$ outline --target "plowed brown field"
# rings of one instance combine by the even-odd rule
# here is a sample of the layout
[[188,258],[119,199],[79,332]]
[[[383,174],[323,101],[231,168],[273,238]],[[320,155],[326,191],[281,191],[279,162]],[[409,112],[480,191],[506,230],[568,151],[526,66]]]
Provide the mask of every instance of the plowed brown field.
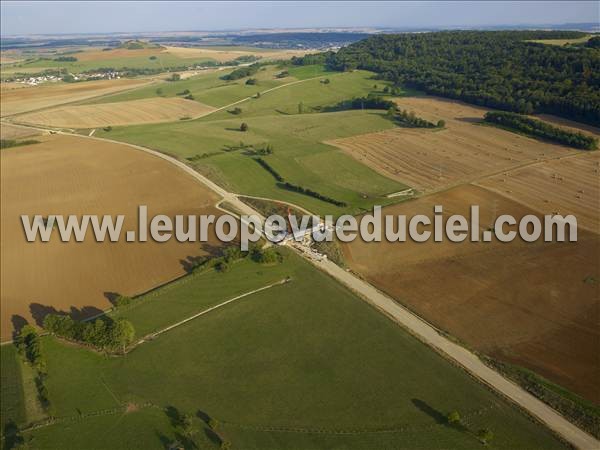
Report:
[[[146,243],[125,243],[125,230],[136,230],[138,205],[148,205],[149,218],[159,213],[171,216],[178,214],[221,214],[213,205],[218,199],[216,195],[174,166],[162,160],[128,146],[72,136],[49,135],[36,138],[43,143],[1,150],[1,340],[10,338],[14,325],[40,320],[48,312],[55,310],[67,311],[78,317],[89,316],[111,306],[107,297],[112,293],[131,295],[144,291],[184,274],[191,258],[214,252],[219,246],[214,236],[208,244],[178,242],[174,239],[164,243],[156,243],[149,237]],[[26,242],[19,215],[84,214],[125,214],[121,241],[96,243],[89,231],[83,243],[61,243],[55,230],[49,243]]]
[[[600,236],[580,229],[578,243],[526,243],[520,240],[509,243],[442,242],[368,243],[358,240],[342,247],[349,266],[369,281],[437,326],[449,332],[474,348],[503,360],[525,366],[591,400],[600,403],[597,381],[600,377],[600,252]],[[412,215],[419,214],[433,215],[433,205],[443,205],[445,215],[462,214],[468,217],[470,204],[478,204],[481,208],[481,227],[486,230],[492,222],[493,214],[512,214],[517,219],[532,212],[529,208],[481,187],[465,185],[414,200],[385,208],[383,213]]]
[[195,101],[178,98],[151,98],[146,99],[112,103],[104,103],[93,105],[67,106],[48,109],[19,116],[18,121],[24,123],[54,127],[73,128],[92,128],[110,125],[125,125],[176,121],[184,117],[197,117],[214,110],[214,108]]
[[432,97],[402,98],[396,100],[400,108],[415,112],[417,116],[436,122],[441,119],[446,121],[446,130],[400,128],[330,141],[328,143],[341,148],[360,161],[386,176],[404,183],[422,192],[426,192],[470,181],[519,166],[529,162],[567,155],[576,151],[566,147],[537,141],[511,132],[488,126],[478,125],[487,110],[458,102]]

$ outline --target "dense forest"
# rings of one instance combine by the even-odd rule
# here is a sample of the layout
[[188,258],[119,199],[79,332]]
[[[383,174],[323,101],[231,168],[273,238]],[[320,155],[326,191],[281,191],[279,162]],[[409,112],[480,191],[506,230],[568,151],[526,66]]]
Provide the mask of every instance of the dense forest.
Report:
[[581,37],[584,33],[561,31],[548,32],[536,31],[450,31],[446,32],[403,34],[387,34],[375,35],[341,49],[337,53],[329,52],[294,59],[293,64],[325,63],[332,69],[341,70],[365,69],[378,73],[381,78],[422,90],[428,93],[462,100],[479,105],[527,114],[535,112],[549,113],[595,125],[600,125],[600,50],[588,47],[563,47],[526,41],[536,39],[571,39]]

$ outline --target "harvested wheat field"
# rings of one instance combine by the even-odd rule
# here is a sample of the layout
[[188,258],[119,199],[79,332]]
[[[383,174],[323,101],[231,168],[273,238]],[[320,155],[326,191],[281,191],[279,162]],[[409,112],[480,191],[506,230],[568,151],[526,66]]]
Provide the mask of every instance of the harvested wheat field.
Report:
[[1,139],[19,139],[33,136],[38,135],[42,133],[41,131],[26,127],[5,123],[0,123],[0,133]]
[[446,121],[446,130],[400,128],[330,141],[328,143],[342,149],[358,160],[384,175],[413,187],[422,192],[427,192],[470,181],[530,162],[567,155],[576,151],[563,146],[540,142],[517,134],[489,126],[477,125],[487,110],[457,102],[431,97],[407,98],[397,99],[398,107],[415,112],[417,116],[436,122],[441,119]]
[[89,81],[77,83],[51,83],[17,89],[1,87],[1,113],[2,117],[68,103],[117,92],[150,83],[149,79],[118,79],[116,80],[109,80]]
[[54,127],[77,128],[91,128],[112,125],[125,125],[174,121],[184,118],[198,117],[214,110],[214,108],[195,101],[178,98],[152,98],[112,103],[104,103],[91,105],[67,106],[49,109],[19,116],[18,121],[25,123]]
[[[386,292],[432,323],[455,336],[472,348],[503,360],[529,368],[595,402],[600,402],[600,393],[596,385],[600,375],[600,260],[600,236],[580,229],[577,243],[526,243],[520,240],[509,243],[436,242],[416,243],[366,243],[359,240],[342,246],[348,265],[380,289]],[[494,208],[497,214],[512,214],[517,219],[532,212],[529,208],[478,186],[466,185],[385,208],[383,214],[433,214],[433,205],[443,205],[445,215],[462,214],[468,217],[470,204],[481,205],[481,229],[487,229],[492,223]]]
[[577,154],[559,159],[542,162],[506,172],[502,174],[481,180],[477,184],[520,202],[543,214],[557,213],[563,215],[572,214],[576,216],[580,227],[600,234],[600,152],[595,152]]
[[[208,244],[180,243],[174,239],[164,243],[155,243],[149,235],[146,243],[125,242],[125,230],[136,230],[138,205],[147,205],[149,218],[159,213],[172,217],[177,214],[221,214],[214,206],[219,197],[177,168],[161,159],[124,145],[65,135],[40,136],[42,143],[2,150],[1,157],[1,256],[2,261],[1,286],[1,336],[3,340],[10,338],[14,325],[33,320],[39,323],[44,314],[55,309],[69,312],[78,317],[90,316],[111,306],[108,298],[114,293],[132,295],[147,290],[184,274],[192,259],[218,250],[218,242],[214,236]],[[58,239],[58,230],[53,230],[51,242],[26,242],[20,219],[21,214],[47,216],[51,214],[95,214],[126,215],[120,242],[97,243],[89,231],[84,242],[61,243]]]

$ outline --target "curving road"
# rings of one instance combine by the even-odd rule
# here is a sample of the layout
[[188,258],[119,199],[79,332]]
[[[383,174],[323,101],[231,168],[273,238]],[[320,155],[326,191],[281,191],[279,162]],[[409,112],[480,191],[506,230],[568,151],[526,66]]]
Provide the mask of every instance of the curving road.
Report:
[[[562,438],[577,448],[585,450],[600,450],[600,441],[572,424],[556,411],[520,387],[486,365],[473,353],[443,336],[431,325],[368,283],[341,268],[328,260],[316,261],[296,249],[297,253],[350,289],[360,297],[405,328],[420,340],[448,358],[454,361],[472,375],[518,405],[540,421]],[[169,162],[208,187],[218,194],[244,214],[255,215],[264,220],[261,214],[240,200],[237,194],[228,192],[184,163],[168,155],[140,146],[98,137],[75,135],[82,138],[101,140],[129,146]],[[301,80],[264,91],[267,92],[307,80]],[[247,100],[247,98],[219,109],[223,109]],[[63,134],[73,135],[73,133],[57,132]]]
[[[484,364],[475,354],[440,334],[435,328],[388,296],[379,291],[373,286],[328,260],[315,261],[302,252],[295,251],[317,267],[348,287],[360,297],[398,323],[423,342],[457,363],[472,375],[521,407],[565,440],[577,448],[585,450],[600,450],[600,441],[572,424],[556,411],[514,383]],[[241,201],[236,194],[228,192],[182,162],[172,157],[144,147],[95,137],[83,136],[85,138],[102,140],[130,146],[170,162],[210,188],[245,214],[257,216],[264,220],[261,214]]]

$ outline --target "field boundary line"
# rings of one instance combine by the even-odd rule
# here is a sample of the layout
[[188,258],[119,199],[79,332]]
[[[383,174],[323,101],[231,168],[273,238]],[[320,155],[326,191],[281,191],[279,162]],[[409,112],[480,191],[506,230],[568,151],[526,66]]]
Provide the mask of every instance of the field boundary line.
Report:
[[[313,80],[318,79],[324,77],[324,75],[319,76],[300,80],[298,80],[273,87],[261,92],[259,92],[261,96],[282,88]],[[229,104],[218,108],[213,110],[206,114],[192,117],[192,120],[208,116],[212,114],[226,109],[241,103],[251,100],[255,96],[249,96]]]
[[[97,95],[93,95],[89,97],[78,100],[62,102],[54,105],[46,106],[28,111],[25,111],[7,115],[2,117],[2,119],[8,119],[10,124],[11,118],[16,118],[23,115],[35,112],[39,112],[59,107],[68,106],[76,106],[79,104],[84,103],[91,100],[95,100],[102,97],[125,93],[131,91],[141,88],[147,87],[158,83],[153,79],[135,86],[124,88],[124,89],[109,93],[105,93]],[[136,79],[135,77],[130,79]]]
[[134,349],[138,346],[145,342],[151,341],[160,335],[172,330],[173,329],[185,324],[197,318],[236,301],[251,295],[267,290],[271,288],[289,283],[292,280],[289,278],[285,278],[278,281],[267,285],[244,293],[224,301],[218,304],[201,311],[180,321],[147,335],[142,338],[128,349],[127,353]]
[[356,294],[359,298],[366,302],[395,322],[409,333],[452,363],[456,364],[477,380],[546,426],[557,435],[575,447],[580,449],[591,450],[600,448],[600,442],[595,438],[569,421],[557,411],[531,394],[521,387],[498,372],[484,364],[478,356],[463,346],[450,340],[423,319],[367,282],[346,271],[328,260],[315,261],[308,259],[312,264],[332,277]]
[[[516,407],[521,409],[546,426],[553,432],[575,447],[587,450],[600,448],[600,442],[588,433],[577,427],[558,412],[522,388],[482,362],[477,355],[461,345],[451,341],[423,319],[367,282],[327,260],[315,261],[295,249],[302,257],[352,291],[360,298],[397,323],[418,339],[452,363],[456,364],[484,385],[489,387]],[[249,211],[261,218],[263,216],[238,199],[237,195],[225,190],[181,161],[161,152],[137,145],[104,138],[85,136],[59,131],[56,133],[110,142],[131,147],[171,162],[223,197],[220,201],[229,201],[244,211]],[[551,158],[540,161],[533,161],[526,165],[540,163],[557,158]],[[564,155],[560,157],[574,157],[581,153],[577,152],[571,155]],[[452,188],[447,186],[439,190],[440,192]],[[474,180],[460,184],[472,184]],[[427,192],[424,196],[434,193]],[[307,79],[293,83],[311,80]],[[142,342],[138,342],[133,348]]]

